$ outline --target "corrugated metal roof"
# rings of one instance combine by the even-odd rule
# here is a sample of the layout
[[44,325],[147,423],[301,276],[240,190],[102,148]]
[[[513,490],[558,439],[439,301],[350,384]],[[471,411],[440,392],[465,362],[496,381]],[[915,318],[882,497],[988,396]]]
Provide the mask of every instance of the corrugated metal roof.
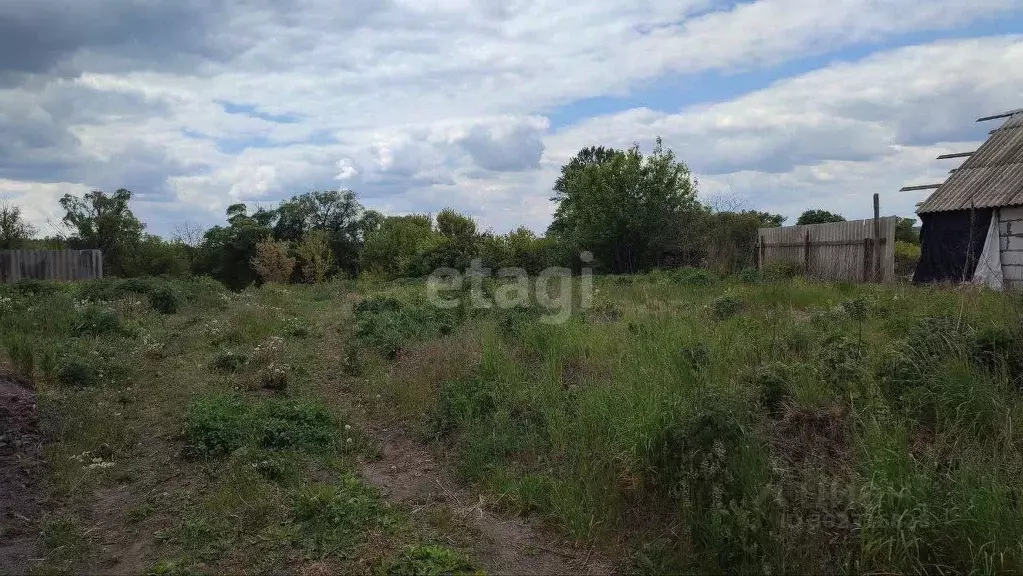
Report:
[[1023,111],[1012,116],[983,143],[931,196],[919,206],[917,213],[950,211],[977,208],[985,208],[1016,205],[1023,205]]

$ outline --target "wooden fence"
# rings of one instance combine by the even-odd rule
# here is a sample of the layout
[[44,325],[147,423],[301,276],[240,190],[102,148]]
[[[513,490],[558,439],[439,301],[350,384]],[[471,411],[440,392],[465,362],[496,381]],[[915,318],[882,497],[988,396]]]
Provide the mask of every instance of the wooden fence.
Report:
[[73,281],[103,277],[103,262],[101,250],[92,250],[10,250],[0,251],[0,283],[15,282],[23,278],[32,278],[42,280]]
[[806,276],[824,280],[861,282],[878,281],[887,282],[894,279],[894,245],[895,229],[898,218],[894,217],[776,228],[763,228],[758,230],[758,267],[777,261],[787,261],[800,265]]

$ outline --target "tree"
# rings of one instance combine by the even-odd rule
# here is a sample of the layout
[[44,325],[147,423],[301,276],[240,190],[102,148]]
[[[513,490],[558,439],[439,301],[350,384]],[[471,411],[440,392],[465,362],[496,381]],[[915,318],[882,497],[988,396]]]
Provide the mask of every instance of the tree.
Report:
[[918,245],[920,242],[919,230],[915,228],[916,218],[899,218],[896,224],[895,235],[896,241],[906,242],[910,244]]
[[842,222],[847,220],[839,214],[832,213],[821,209],[811,209],[802,213],[796,223],[798,225],[804,225],[825,223]]
[[439,235],[433,230],[432,219],[427,213],[413,215],[385,217],[377,229],[367,235],[362,256],[363,268],[390,278],[427,275],[431,270],[424,266],[424,256],[439,243]]
[[761,227],[768,228],[781,227],[787,218],[779,214],[774,214],[767,212],[754,211],[743,211],[742,214],[749,214],[757,218]]
[[676,250],[685,233],[687,217],[701,210],[696,194],[696,185],[686,164],[676,159],[673,151],[664,149],[661,139],[657,138],[653,151],[645,158],[636,145],[626,151],[600,148],[586,148],[562,168],[561,175],[555,184],[553,201],[558,205],[548,234],[570,242],[578,248],[592,251],[599,262],[614,272],[633,272],[655,266],[663,253]]
[[251,264],[258,244],[271,235],[270,228],[248,214],[245,204],[235,204],[227,208],[228,226],[215,226],[206,232],[202,242],[197,249],[193,265],[193,271],[198,274],[210,274],[232,289],[241,289],[259,280]]
[[290,281],[296,263],[295,259],[289,256],[289,248],[288,243],[267,238],[259,242],[256,246],[256,250],[251,262],[252,267],[264,282],[285,284]]
[[324,282],[333,264],[333,257],[329,243],[329,236],[326,230],[312,230],[306,234],[296,248],[299,260],[303,278],[306,282],[316,284]]
[[276,220],[273,226],[273,234],[276,239],[292,242],[299,242],[307,232],[314,230],[322,230],[326,232],[330,248],[334,255],[334,260],[339,268],[353,274],[358,273],[360,249],[365,237],[364,219],[368,214],[357,200],[354,192],[350,190],[316,191],[292,197],[289,201],[282,202],[275,212]]
[[477,233],[477,229],[476,222],[470,217],[458,213],[450,208],[444,208],[436,217],[438,232],[445,237],[465,241],[470,241],[476,237]]
[[36,229],[23,219],[20,207],[5,200],[0,202],[0,249],[7,250],[20,248],[35,235]]
[[103,251],[104,264],[107,270],[114,275],[124,275],[127,261],[132,251],[141,240],[144,226],[134,215],[128,206],[132,193],[125,189],[120,189],[109,196],[101,191],[92,191],[81,197],[65,194],[59,202],[66,212],[62,222],[74,230],[73,244],[83,248],[97,248]]

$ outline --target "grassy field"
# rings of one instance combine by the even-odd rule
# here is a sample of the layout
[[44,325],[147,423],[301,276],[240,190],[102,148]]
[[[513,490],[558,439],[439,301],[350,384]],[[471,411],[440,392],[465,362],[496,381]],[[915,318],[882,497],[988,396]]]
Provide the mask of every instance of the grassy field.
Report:
[[[529,518],[528,528],[553,543],[528,552],[585,558],[577,567],[647,573],[760,572],[783,573],[1023,572],[1023,401],[1023,296],[965,289],[831,284],[746,277],[721,280],[696,270],[596,278],[592,305],[559,324],[543,323],[539,309],[439,309],[427,304],[423,282],[337,282],[315,286],[268,286],[231,294],[212,281],[108,280],[69,285],[29,282],[0,288],[0,340],[8,371],[34,381],[46,467],[37,488],[44,503],[32,573],[250,573],[254,572],[431,574],[508,570],[499,550],[483,547],[459,507],[400,497],[402,486],[382,487],[372,465],[399,483],[405,478],[388,459],[418,449],[437,462],[406,477],[460,481],[454,500],[478,498],[479,517]],[[412,440],[395,444],[398,429]]]

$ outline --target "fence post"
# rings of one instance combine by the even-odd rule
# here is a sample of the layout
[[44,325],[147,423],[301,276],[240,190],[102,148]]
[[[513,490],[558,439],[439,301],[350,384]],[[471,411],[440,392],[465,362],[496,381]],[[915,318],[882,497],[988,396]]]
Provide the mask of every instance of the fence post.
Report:
[[759,238],[759,252],[758,269],[763,269],[765,262],[766,253],[765,248],[765,240],[762,234]]
[[883,280],[881,270],[881,262],[882,252],[880,249],[881,238],[879,200],[879,193],[873,194],[873,209],[874,213],[873,220],[873,237],[872,248],[874,253],[873,264],[873,280],[880,284]]
[[804,275],[808,277],[810,276],[810,254],[811,244],[810,233],[809,229],[805,232],[804,251]]

